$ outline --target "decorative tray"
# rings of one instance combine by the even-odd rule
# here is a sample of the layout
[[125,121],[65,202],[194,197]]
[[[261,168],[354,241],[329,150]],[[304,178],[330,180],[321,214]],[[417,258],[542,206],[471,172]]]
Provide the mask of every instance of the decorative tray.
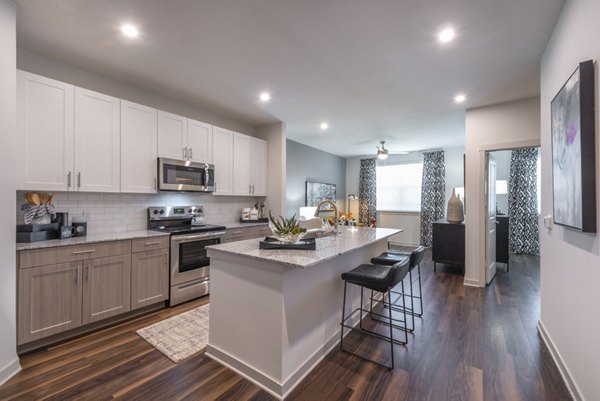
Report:
[[267,218],[261,218],[257,219],[251,220],[246,220],[240,219],[239,222],[242,223],[255,223],[253,224],[260,223],[268,223],[269,219]]
[[302,239],[295,243],[283,243],[272,237],[266,237],[264,240],[259,242],[259,249],[285,249],[308,250],[316,250],[316,242],[314,238],[306,239]]

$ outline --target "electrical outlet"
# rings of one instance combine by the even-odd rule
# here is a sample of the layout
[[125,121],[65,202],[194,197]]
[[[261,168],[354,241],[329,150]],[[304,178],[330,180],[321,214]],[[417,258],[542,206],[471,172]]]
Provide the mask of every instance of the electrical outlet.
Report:
[[544,217],[544,227],[551,230],[553,227],[553,220],[552,215],[547,215],[545,216]]

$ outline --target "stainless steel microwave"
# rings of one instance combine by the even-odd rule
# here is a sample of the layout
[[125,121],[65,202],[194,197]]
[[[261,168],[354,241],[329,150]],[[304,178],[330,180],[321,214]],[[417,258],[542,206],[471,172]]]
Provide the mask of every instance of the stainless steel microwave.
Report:
[[214,165],[166,158],[158,158],[158,190],[163,191],[198,192],[214,192]]

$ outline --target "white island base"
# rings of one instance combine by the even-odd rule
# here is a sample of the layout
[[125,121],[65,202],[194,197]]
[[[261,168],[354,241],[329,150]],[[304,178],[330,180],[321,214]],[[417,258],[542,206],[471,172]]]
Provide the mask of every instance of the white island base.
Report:
[[[209,248],[211,263],[210,315],[209,338],[206,355],[239,373],[280,399],[285,398],[300,381],[339,343],[343,290],[341,274],[363,263],[369,263],[371,258],[387,250],[387,238],[401,231],[389,229],[343,229],[339,236],[317,239],[317,251],[277,250],[258,250],[259,240],[250,240],[218,245]],[[347,311],[358,305],[360,291],[358,287],[348,286]]]

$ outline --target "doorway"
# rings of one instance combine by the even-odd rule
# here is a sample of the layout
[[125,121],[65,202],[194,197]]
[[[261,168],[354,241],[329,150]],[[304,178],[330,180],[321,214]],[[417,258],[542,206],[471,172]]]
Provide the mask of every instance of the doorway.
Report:
[[541,179],[539,147],[524,147],[519,148],[496,150],[488,150],[485,154],[484,196],[485,224],[485,253],[486,269],[485,276],[486,284],[490,284],[497,272],[509,273],[511,254],[539,254],[539,243],[540,183]]

